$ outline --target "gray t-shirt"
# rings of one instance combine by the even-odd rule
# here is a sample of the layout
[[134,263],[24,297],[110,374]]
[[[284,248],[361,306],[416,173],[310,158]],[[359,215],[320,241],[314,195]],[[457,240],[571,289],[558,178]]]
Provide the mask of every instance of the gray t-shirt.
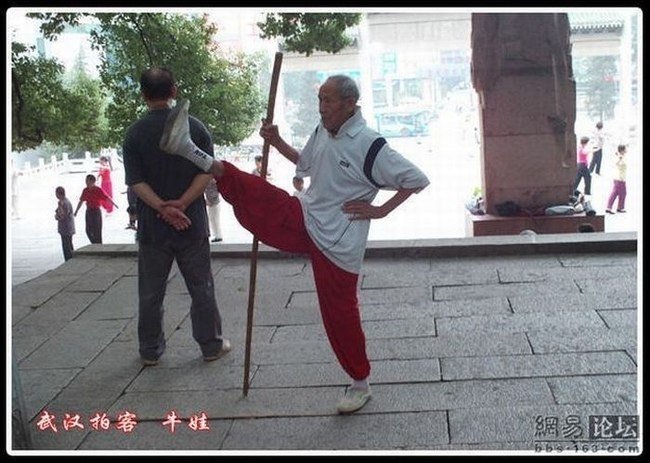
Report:
[[[147,183],[162,200],[179,199],[197,175],[204,173],[191,162],[179,156],[166,153],[158,147],[165,121],[170,109],[151,110],[128,128],[123,145],[123,153],[125,169],[125,183],[130,186],[142,182]],[[193,223],[188,230],[178,231],[156,216],[157,212],[143,201],[137,201],[138,227],[138,239],[142,244],[161,243],[170,240],[207,238],[209,234],[205,198],[201,195],[183,211]],[[190,135],[195,144],[208,154],[213,155],[213,144],[209,133],[202,122],[190,115]]]
[[55,214],[58,224],[58,233],[63,236],[70,236],[76,233],[75,226],[73,206],[67,197],[65,197],[61,199],[60,198]]
[[[311,177],[310,187],[300,198],[307,232],[320,250],[337,266],[351,273],[360,273],[371,220],[352,220],[341,210],[346,201],[361,200],[371,202],[380,190],[368,180],[363,169],[368,150],[372,142],[381,135],[367,127],[358,107],[354,115],[346,121],[334,137],[321,124],[312,135],[301,152],[296,167],[296,175]],[[430,182],[422,171],[385,143],[378,153],[372,169],[372,177],[376,183],[389,190],[425,188]]]

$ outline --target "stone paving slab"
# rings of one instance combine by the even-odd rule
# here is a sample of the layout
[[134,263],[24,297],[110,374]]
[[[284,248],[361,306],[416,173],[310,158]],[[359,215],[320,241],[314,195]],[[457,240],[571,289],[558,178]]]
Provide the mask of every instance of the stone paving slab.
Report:
[[606,310],[635,308],[637,304],[636,294],[622,293],[611,293],[604,297],[599,295],[578,293],[564,294],[554,294],[531,296],[526,295],[512,296],[508,298],[514,313],[549,311]]
[[188,423],[182,423],[178,425],[173,433],[167,428],[162,425],[162,421],[146,422],[139,422],[133,431],[128,433],[112,428],[108,431],[91,431],[78,450],[108,450],[112,451],[123,450],[149,450],[153,449],[162,450],[219,450],[226,436],[232,425],[231,421],[219,421],[213,420],[208,423],[209,429],[205,431],[195,431],[189,428]]
[[[419,287],[399,288],[373,289],[362,289],[359,293],[359,302],[362,307],[367,304],[384,304],[389,303],[410,304],[414,304],[424,300],[432,300],[432,291],[430,287],[426,287],[418,286]],[[315,291],[310,292],[295,292],[292,297],[288,307],[318,307],[317,297]]]
[[90,272],[96,267],[107,260],[99,257],[75,256],[75,258],[64,262],[56,268],[56,275],[84,275]]
[[[473,408],[491,406],[504,406],[518,404],[554,404],[553,396],[545,380],[540,378],[522,378],[515,379],[478,380],[460,381],[444,381],[418,384],[412,383],[388,384],[380,384],[372,386],[373,394],[373,404],[376,410],[383,413],[388,412],[417,411],[440,411],[463,408]],[[364,407],[363,412],[368,413],[374,412],[373,408]]]
[[97,399],[111,397],[120,394],[143,369],[137,351],[134,355],[135,344],[115,342],[109,345],[96,356],[89,365],[84,368],[67,387],[65,393],[70,395],[71,399],[83,396]]
[[77,280],[68,287],[69,291],[85,292],[92,291],[90,292],[106,291],[118,281],[123,276],[122,272],[105,273],[105,271],[97,272],[97,267],[90,272]]
[[594,311],[560,312],[542,312],[511,314],[490,316],[453,317],[436,319],[437,331],[439,335],[450,334],[456,332],[463,332],[480,331],[493,333],[514,332],[525,332],[544,329],[546,330],[561,329],[567,326],[594,329],[606,327],[602,318]]
[[123,395],[108,411],[113,416],[121,410],[128,409],[144,420],[160,420],[173,409],[180,417],[187,417],[204,411],[210,419],[250,418],[300,416],[319,416],[336,414],[335,405],[344,393],[344,387],[275,388],[250,388],[246,397],[243,394],[243,383],[238,389],[203,391],[188,391],[183,394],[176,392],[130,392]]
[[[363,321],[362,324],[366,339],[383,338],[415,337],[424,336],[436,336],[434,318],[425,318],[409,319],[386,321]],[[321,323],[314,325],[303,325],[279,326],[272,338],[271,342],[286,342],[307,341],[313,339],[326,338],[325,330]]]
[[261,311],[258,307],[254,307],[253,318],[253,322],[255,326],[275,326],[298,325],[306,325],[322,323],[322,318],[318,306],[312,307],[273,308]]
[[25,416],[27,420],[32,420],[47,404],[51,402],[62,389],[66,387],[81,370],[76,368],[74,369],[54,369],[32,370],[23,370],[20,374],[21,385],[24,391],[25,411]]
[[623,351],[606,352],[553,354],[544,354],[530,355],[453,358],[441,359],[442,376],[445,380],[502,378],[523,377],[572,376],[594,374],[634,373],[637,367]]
[[527,333],[530,344],[536,354],[546,354],[562,352],[587,352],[619,350],[637,346],[636,334],[636,326],[631,329],[621,329],[615,330],[605,327],[583,330],[577,325],[574,329],[568,328],[556,330],[534,330]]
[[67,326],[68,322],[64,321],[52,321],[41,324],[18,324],[12,328],[12,351],[16,358],[16,362],[20,362],[30,355],[57,333],[62,330]]
[[235,420],[222,448],[226,450],[247,449],[288,450],[391,450],[406,449],[414,445],[429,447],[448,442],[446,414],[442,412],[422,412],[393,414],[340,416],[305,418],[278,418],[247,420]]
[[530,346],[524,334],[520,333],[507,333],[499,337],[488,334],[469,334],[462,332],[455,332],[448,335],[440,335],[433,337],[428,337],[393,339],[370,339],[367,343],[367,352],[371,359],[380,359],[437,358],[458,356],[460,357],[482,355],[489,353],[496,355],[519,354],[531,354]]
[[12,287],[11,292],[11,299],[19,301],[21,305],[36,308],[42,305],[65,288],[74,283],[79,277],[79,275],[58,275],[54,271],[50,271],[28,282]]
[[502,284],[479,285],[457,286],[435,286],[433,292],[433,301],[497,297],[506,297],[520,295],[533,295],[555,293],[576,293],[580,290],[574,282],[564,280],[555,282],[533,282]]
[[105,289],[103,293],[80,317],[81,320],[97,320],[116,319],[131,318],[138,315],[137,277],[122,277],[120,274],[117,278],[113,279],[114,274],[110,274],[113,275],[105,283],[112,281],[111,287]]
[[122,330],[126,324],[126,320],[93,320],[89,321],[73,321],[68,324],[53,337],[48,340],[26,358],[19,363],[20,369],[61,368],[82,368],[88,365],[96,355],[100,353]]
[[531,281],[543,281],[582,280],[588,279],[605,280],[603,284],[609,284],[611,280],[619,278],[629,278],[636,279],[636,265],[626,265],[601,267],[597,266],[593,267],[578,267],[544,268],[540,269],[536,268],[521,270],[523,269],[499,269],[499,281],[502,283],[507,283]]
[[[280,387],[300,387],[346,385],[351,382],[338,363],[329,363],[327,364],[313,364],[261,365],[255,375],[251,383],[257,388]],[[440,380],[440,368],[438,359],[419,359],[417,360],[381,360],[372,362],[372,383],[423,382]]]
[[[186,316],[176,331],[167,333],[169,336],[167,344],[168,347],[175,346],[198,346],[197,342],[192,338],[191,321],[190,316]],[[231,341],[231,343],[244,344],[246,333],[246,328],[229,318],[225,318],[222,322],[222,330],[223,336]],[[276,330],[275,326],[265,327],[260,327],[254,326],[252,333],[252,337],[256,342],[265,343],[270,342]]]
[[557,403],[562,404],[573,404],[604,403],[611,402],[615,403],[624,402],[635,402],[637,397],[637,378],[635,374],[623,375],[585,376],[554,378],[548,378],[548,382]]
[[97,298],[101,297],[101,293],[97,292],[76,292],[65,290],[55,295],[41,306],[31,311],[29,316],[24,318],[19,322],[22,324],[34,324],[41,325],[59,321],[70,321],[75,319],[87,309]]
[[[188,391],[229,389],[241,387],[243,378],[242,369],[228,365],[222,365],[217,361],[209,363],[202,362],[201,367],[191,366],[183,368],[161,368],[157,366],[145,368],[126,389],[127,392],[156,391]],[[251,375],[254,379],[256,367],[251,365]]]
[[604,320],[607,326],[612,329],[620,329],[628,327],[637,327],[638,313],[636,309],[623,309],[621,310],[616,310],[600,311],[599,314]]
[[637,278],[613,278],[606,280],[593,280],[582,278],[576,278],[575,281],[581,291],[586,294],[592,294],[601,297],[608,297],[609,294],[619,295],[623,294],[628,295],[637,295]]
[[11,318],[11,325],[14,326],[33,313],[35,309],[26,305],[21,305],[17,303],[13,303],[11,312],[9,315]]

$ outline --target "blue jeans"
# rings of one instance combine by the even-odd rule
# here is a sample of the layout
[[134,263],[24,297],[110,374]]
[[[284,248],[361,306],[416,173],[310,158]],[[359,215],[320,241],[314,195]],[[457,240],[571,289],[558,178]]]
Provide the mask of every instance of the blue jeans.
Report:
[[168,277],[175,258],[186,284],[191,300],[190,312],[193,338],[199,345],[204,356],[213,356],[220,351],[222,344],[222,335],[221,319],[216,302],[214,284],[211,268],[209,243],[207,237],[197,240],[168,241],[163,244],[147,244],[139,243],[138,266],[139,317],[138,326],[139,351],[142,358],[153,360],[158,359],[165,350],[165,340],[163,328],[163,303]]

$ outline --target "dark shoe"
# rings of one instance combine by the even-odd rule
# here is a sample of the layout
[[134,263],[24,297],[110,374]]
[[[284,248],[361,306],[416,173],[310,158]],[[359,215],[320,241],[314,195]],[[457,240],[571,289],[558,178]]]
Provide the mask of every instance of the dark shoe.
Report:
[[157,365],[159,360],[157,359],[148,359],[142,358],[142,362],[144,366],[153,366]]
[[215,238],[211,240],[211,242],[215,243],[223,241],[222,240],[222,238]]
[[606,209],[605,212],[609,214],[613,214],[615,213],[610,210],[610,209]]
[[616,213],[617,212],[620,213],[624,213],[627,211],[623,209],[617,209]]
[[209,356],[204,356],[203,359],[205,362],[209,362],[214,361],[219,359],[228,353],[231,349],[231,345],[229,340],[225,339],[223,339],[221,349],[216,354]]

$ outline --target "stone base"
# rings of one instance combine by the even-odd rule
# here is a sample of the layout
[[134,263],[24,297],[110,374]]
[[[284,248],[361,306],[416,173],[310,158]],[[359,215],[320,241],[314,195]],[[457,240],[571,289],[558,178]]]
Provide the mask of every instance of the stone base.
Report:
[[550,216],[520,217],[505,217],[486,214],[487,215],[473,215],[468,213],[466,223],[466,236],[518,235],[523,230],[529,229],[534,231],[538,234],[563,233],[579,233],[578,227],[582,224],[587,223],[592,225],[595,232],[604,232],[604,215],[598,215],[588,216],[584,213],[570,215]]

